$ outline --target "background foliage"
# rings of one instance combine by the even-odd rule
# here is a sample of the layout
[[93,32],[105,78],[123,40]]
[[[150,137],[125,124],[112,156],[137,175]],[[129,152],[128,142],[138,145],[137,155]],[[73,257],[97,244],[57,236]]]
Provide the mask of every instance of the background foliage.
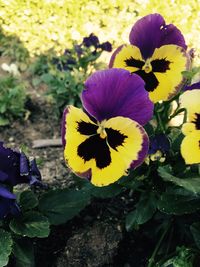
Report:
[[84,36],[88,35],[92,32],[97,34],[101,42],[105,41],[109,41],[116,46],[128,41],[128,36],[131,28],[137,19],[150,13],[158,12],[165,18],[167,23],[173,23],[178,26],[183,33],[189,46],[198,47],[200,25],[199,4],[199,0],[168,0],[164,1],[148,0],[129,0],[125,1],[115,0],[88,1],[84,0],[77,1],[71,0],[28,0],[0,0],[0,24],[4,32],[11,35],[17,35],[31,55],[43,53],[53,47],[58,53],[71,46],[73,40],[81,41]]

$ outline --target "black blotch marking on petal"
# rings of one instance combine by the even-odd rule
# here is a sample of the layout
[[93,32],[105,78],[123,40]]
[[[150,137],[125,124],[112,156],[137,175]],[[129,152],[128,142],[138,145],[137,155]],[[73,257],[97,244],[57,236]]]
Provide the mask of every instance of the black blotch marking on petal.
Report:
[[84,135],[93,135],[97,133],[98,126],[93,124],[82,121],[76,123],[78,124],[77,131],[80,133]]
[[122,146],[124,142],[124,141],[127,137],[127,136],[121,133],[117,130],[113,130],[112,128],[106,128],[107,138],[108,143],[110,146],[111,147],[117,151],[117,147],[121,145]]
[[123,61],[125,62],[127,67],[135,67],[141,69],[144,65],[145,63],[143,61],[135,59],[133,57],[130,57],[130,58]]
[[196,113],[195,112],[195,116],[196,116],[194,120],[195,121],[191,121],[194,123],[197,130],[200,130],[200,114]]
[[135,71],[134,73],[140,76],[145,82],[145,87],[146,91],[151,92],[152,92],[156,89],[159,84],[159,83],[156,77],[153,72],[147,73],[143,70],[137,70],[139,71]]
[[79,156],[84,159],[85,162],[90,160],[94,158],[96,162],[96,166],[101,169],[102,169],[110,165],[111,161],[110,151],[105,139],[101,138],[100,135],[93,135],[87,139],[82,143],[78,146],[77,152],[78,156]]
[[170,70],[169,66],[171,62],[165,59],[157,59],[152,61],[151,60],[152,70],[153,72],[157,72],[164,73],[168,70]]

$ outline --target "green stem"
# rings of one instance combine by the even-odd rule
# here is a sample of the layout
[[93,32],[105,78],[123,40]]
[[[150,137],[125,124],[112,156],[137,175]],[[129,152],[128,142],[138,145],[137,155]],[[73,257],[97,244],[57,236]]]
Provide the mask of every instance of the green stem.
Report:
[[159,112],[156,112],[155,114],[158,125],[158,131],[161,130],[164,134],[165,132],[165,127],[162,121],[162,119]]
[[164,238],[170,226],[170,223],[168,223],[168,224],[160,238],[156,246],[150,259],[149,260],[148,266],[146,267],[155,267],[155,257],[157,253]]
[[182,112],[184,112],[185,115],[185,108],[180,108],[182,109],[176,109],[174,113],[169,117],[169,121],[173,118],[175,117]]

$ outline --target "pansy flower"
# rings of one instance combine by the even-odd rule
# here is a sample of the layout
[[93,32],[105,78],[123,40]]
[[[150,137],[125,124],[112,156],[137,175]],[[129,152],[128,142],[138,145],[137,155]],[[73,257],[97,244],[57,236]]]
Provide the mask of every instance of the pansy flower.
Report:
[[99,40],[97,36],[92,33],[88,36],[90,37],[84,37],[83,40],[83,45],[86,47],[95,46],[93,47],[97,48],[99,44]]
[[113,54],[110,61],[109,67],[119,68],[123,68],[140,76],[145,82],[145,88],[149,93],[151,100],[155,103],[161,100],[165,101],[171,99],[182,87],[184,80],[181,72],[187,70],[189,66],[189,56],[187,56],[186,51],[187,47],[183,36],[179,30],[172,24],[166,25],[165,21],[161,15],[157,14],[150,14],[137,21],[134,26],[133,26],[129,36],[130,44],[120,46]]
[[158,134],[157,133],[154,137],[150,138],[150,145],[148,154],[150,155],[150,159],[153,161],[159,160],[157,161],[163,162],[165,161],[165,157],[168,152],[169,152],[170,146],[170,142],[166,135],[162,133]]
[[187,91],[182,94],[180,98],[180,102],[182,107],[186,108],[187,112],[187,122],[183,124],[182,129],[182,131],[185,136],[182,142],[181,147],[181,153],[187,165],[188,164],[196,164],[200,163],[200,90],[198,89],[193,89],[192,87],[191,91]]
[[69,167],[78,175],[90,179],[93,184],[97,186],[103,186],[108,185],[116,181],[126,173],[127,169],[136,167],[142,163],[148,151],[148,137],[145,131],[141,125],[145,124],[151,119],[153,110],[153,104],[149,99],[148,94],[144,88],[144,82],[139,76],[130,74],[128,71],[121,69],[108,69],[110,70],[99,71],[90,76],[86,82],[84,91],[82,93],[82,101],[85,111],[72,106],[69,106],[64,112],[62,130],[62,136],[64,147],[64,157]]
[[29,160],[23,152],[21,152],[15,151],[9,148],[6,148],[3,144],[3,142],[0,142],[0,182],[13,186],[22,183],[36,184],[40,184],[41,182],[41,175],[39,170],[37,167],[35,160],[33,158]]

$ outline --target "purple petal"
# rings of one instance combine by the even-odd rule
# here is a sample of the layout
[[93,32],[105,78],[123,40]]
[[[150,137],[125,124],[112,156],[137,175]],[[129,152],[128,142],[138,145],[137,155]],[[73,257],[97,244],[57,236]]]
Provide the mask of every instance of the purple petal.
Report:
[[20,175],[23,175],[21,176],[26,175],[26,177],[29,173],[29,162],[27,156],[22,152],[20,155]]
[[150,145],[149,152],[147,153],[152,154],[153,154],[157,152],[159,150],[163,152],[164,153],[168,152],[170,148],[170,142],[166,135],[161,133],[156,135],[152,138],[150,138]]
[[20,183],[26,182],[26,180],[25,178],[20,176],[20,153],[9,148],[7,148],[3,146],[3,142],[0,142],[0,168],[1,172],[4,172],[8,177],[6,181],[13,186]]
[[97,47],[98,43],[99,45],[99,40],[97,36],[96,36],[92,33],[88,36],[90,37],[84,37],[83,39],[83,43],[85,47],[89,47],[92,46]]
[[153,103],[149,99],[148,93],[144,87],[144,82],[138,75],[132,74],[131,75],[129,71],[121,69],[112,69],[100,71],[95,73],[89,77],[85,84],[85,89],[82,93],[82,102],[84,107],[89,114],[94,117],[99,121],[110,118],[118,116],[122,116],[127,117],[137,122],[142,125],[146,124],[151,118],[153,113]]
[[184,91],[188,90],[199,89],[200,89],[200,82],[196,82],[198,83],[193,83],[195,84],[185,86]]
[[164,45],[171,44],[177,45],[182,47],[185,49],[187,49],[184,38],[182,34],[178,28],[177,28],[172,24],[167,25],[165,24],[165,20],[163,18],[160,14],[150,14],[138,20],[132,28],[130,33],[129,38],[131,44],[136,46],[139,47],[139,48],[144,59],[151,57],[155,48],[158,48]]
[[41,184],[41,174],[37,166],[35,158],[34,158],[30,160],[30,184]]
[[4,198],[0,200],[0,220],[5,218],[6,216],[10,214],[14,216],[15,216],[19,215],[20,209],[18,205],[17,204],[14,199],[8,199]]
[[4,187],[0,186],[0,197],[2,197],[8,199],[16,199],[16,196],[9,191],[9,190]]
[[37,166],[37,164],[35,158],[34,158],[30,160],[30,170],[31,174],[38,177],[38,179],[42,180],[41,179],[41,174]]
[[10,211],[10,206],[12,202],[10,199],[1,199],[0,202],[0,220],[4,219],[8,214]]
[[8,175],[4,172],[0,170],[0,182],[4,182],[8,179]]
[[105,42],[98,46],[103,50],[109,52],[113,51],[112,50],[112,46],[111,43],[107,41],[108,42]]

